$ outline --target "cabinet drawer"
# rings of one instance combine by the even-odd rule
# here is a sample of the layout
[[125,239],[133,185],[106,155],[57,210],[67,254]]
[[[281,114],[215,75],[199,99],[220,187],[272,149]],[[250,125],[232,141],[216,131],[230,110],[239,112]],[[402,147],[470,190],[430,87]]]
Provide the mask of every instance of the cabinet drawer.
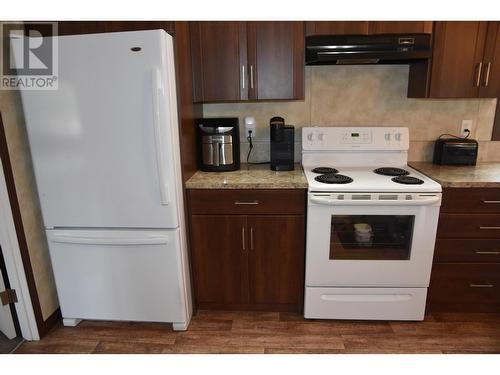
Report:
[[189,192],[191,214],[272,214],[276,215],[283,214],[299,214],[301,215],[305,213],[305,190],[300,189],[292,190],[256,190],[252,189],[230,190],[204,189],[196,190],[191,189]]
[[462,311],[477,312],[500,311],[500,264],[465,264],[461,263],[443,264],[438,264],[433,265],[429,290],[429,309],[432,311]]
[[496,188],[448,188],[443,191],[443,197],[442,201],[441,212],[457,213],[461,212],[482,213],[500,213],[500,189]]
[[439,221],[437,234],[438,238],[500,238],[500,215],[496,214],[441,214]]
[[434,262],[466,262],[489,263],[500,262],[500,239],[437,239],[434,255]]

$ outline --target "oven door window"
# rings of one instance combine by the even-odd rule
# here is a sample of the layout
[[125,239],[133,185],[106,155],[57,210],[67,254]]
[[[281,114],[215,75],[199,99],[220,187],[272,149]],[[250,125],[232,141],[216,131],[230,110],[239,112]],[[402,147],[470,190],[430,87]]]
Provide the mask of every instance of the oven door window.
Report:
[[331,220],[330,253],[330,259],[345,260],[408,260],[410,257],[415,216],[411,215],[332,215]]

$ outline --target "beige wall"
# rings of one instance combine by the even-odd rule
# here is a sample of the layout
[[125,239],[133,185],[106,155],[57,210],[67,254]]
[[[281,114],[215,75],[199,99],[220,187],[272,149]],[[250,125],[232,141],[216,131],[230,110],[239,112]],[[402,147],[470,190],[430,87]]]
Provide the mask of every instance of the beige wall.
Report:
[[19,204],[29,252],[30,259],[42,312],[43,320],[47,319],[59,306],[49,255],[36,188],[31,160],[20,99],[18,92],[0,90],[0,110],[2,115],[13,172]]
[[473,120],[473,131],[471,136],[480,142],[479,153],[479,161],[500,161],[500,142],[490,142],[497,99],[471,99],[449,100],[412,99],[406,97],[408,78],[408,65],[370,65],[368,66],[324,66],[306,67],[305,90],[305,101],[291,101],[256,103],[204,104],[203,109],[204,117],[229,116],[236,116],[240,118],[240,126],[242,137],[242,156],[246,156],[248,146],[243,137],[243,117],[248,116],[256,116],[257,126],[254,161],[263,161],[269,157],[269,118],[278,115],[284,117],[287,123],[294,125],[298,128],[296,135],[296,159],[300,158],[300,150],[301,128],[305,126],[405,126],[410,128],[410,143],[409,160],[432,160],[432,149],[434,140],[442,133],[458,134],[463,119]]

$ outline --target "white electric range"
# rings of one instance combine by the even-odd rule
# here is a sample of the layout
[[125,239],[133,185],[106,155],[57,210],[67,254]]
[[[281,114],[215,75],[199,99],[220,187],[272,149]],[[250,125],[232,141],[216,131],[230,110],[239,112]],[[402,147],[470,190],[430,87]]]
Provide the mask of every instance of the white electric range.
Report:
[[407,165],[409,142],[408,128],[394,127],[305,127],[303,131],[302,163],[308,183],[308,214],[306,248],[305,317],[327,319],[423,320],[427,290],[429,282],[441,197],[441,186],[437,183]]

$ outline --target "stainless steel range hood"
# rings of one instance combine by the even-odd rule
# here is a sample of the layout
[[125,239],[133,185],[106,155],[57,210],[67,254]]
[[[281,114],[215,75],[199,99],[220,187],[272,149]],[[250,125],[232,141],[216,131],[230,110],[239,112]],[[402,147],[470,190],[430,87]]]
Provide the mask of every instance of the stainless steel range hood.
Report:
[[401,34],[397,35],[389,34],[381,35],[330,35],[310,36],[306,37],[306,65],[333,65],[382,64],[408,64],[414,61],[430,59],[431,55],[431,38],[430,34]]

